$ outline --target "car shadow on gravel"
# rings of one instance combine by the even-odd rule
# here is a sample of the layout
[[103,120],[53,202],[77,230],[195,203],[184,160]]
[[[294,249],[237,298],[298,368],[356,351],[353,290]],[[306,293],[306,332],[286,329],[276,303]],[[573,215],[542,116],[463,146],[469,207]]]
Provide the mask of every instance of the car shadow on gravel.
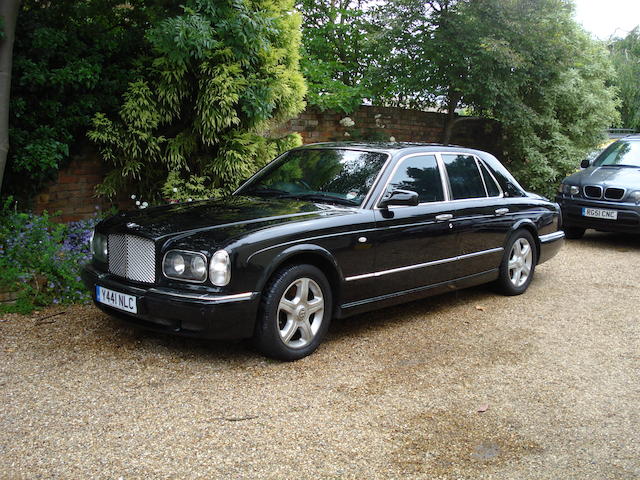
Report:
[[640,250],[640,235],[636,234],[626,234],[605,232],[601,232],[593,230],[587,230],[584,237],[578,240],[569,240],[570,243],[579,243],[595,247],[611,249],[622,252],[629,251],[635,251]]

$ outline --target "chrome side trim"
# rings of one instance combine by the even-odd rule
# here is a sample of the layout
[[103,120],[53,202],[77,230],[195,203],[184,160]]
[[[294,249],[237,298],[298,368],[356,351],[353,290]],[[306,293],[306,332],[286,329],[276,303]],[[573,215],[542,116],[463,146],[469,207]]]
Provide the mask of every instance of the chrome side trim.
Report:
[[560,230],[549,234],[541,235],[539,237],[540,243],[547,243],[559,240],[565,237],[565,235],[564,231]]
[[470,253],[454,257],[451,257],[424,263],[410,265],[382,271],[375,272],[353,276],[345,278],[345,281],[351,281],[380,276],[416,269],[452,262],[483,255],[500,252],[504,250],[503,247],[497,247],[492,249]]
[[225,295],[199,294],[183,294],[170,289],[160,288],[150,288],[147,292],[180,298],[184,298],[215,303],[242,301],[250,300],[255,292],[246,292],[237,294]]

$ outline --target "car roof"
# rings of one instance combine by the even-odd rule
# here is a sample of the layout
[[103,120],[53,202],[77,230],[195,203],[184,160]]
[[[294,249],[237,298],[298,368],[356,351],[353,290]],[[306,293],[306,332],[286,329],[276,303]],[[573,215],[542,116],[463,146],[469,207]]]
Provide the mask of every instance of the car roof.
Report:
[[437,143],[401,142],[323,142],[304,145],[295,149],[319,149],[324,148],[374,151],[388,153],[394,153],[405,150],[418,149],[424,151],[461,150],[461,149],[470,151],[473,149],[455,145],[445,145]]

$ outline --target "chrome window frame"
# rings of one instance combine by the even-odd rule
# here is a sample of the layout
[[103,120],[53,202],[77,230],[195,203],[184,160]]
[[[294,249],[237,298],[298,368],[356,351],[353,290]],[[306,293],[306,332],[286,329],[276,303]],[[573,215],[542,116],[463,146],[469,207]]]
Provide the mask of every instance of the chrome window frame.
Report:
[[[382,208],[379,206],[381,201],[385,194],[387,189],[397,170],[404,160],[412,157],[429,155],[435,157],[438,166],[445,199],[441,201],[429,202],[421,202],[416,206],[434,205],[446,203],[472,201],[480,199],[493,199],[504,198],[504,192],[502,188],[491,170],[481,158],[474,154],[464,152],[450,151],[434,151],[413,153],[402,156],[396,163],[391,172],[374,205],[374,209],[378,210],[400,208],[411,208],[411,206],[390,206]],[[485,189],[486,197],[474,197],[462,199],[453,199],[450,187],[450,182],[444,161],[442,155],[459,155],[470,156],[474,158]],[[498,196],[489,196],[485,181],[481,171],[480,164],[484,166],[497,187],[499,192]]]

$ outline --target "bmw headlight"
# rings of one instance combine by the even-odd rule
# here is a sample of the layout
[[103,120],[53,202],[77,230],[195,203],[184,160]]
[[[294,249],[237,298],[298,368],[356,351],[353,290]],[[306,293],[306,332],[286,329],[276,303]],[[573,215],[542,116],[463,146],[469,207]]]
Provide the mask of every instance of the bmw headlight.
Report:
[[562,183],[559,188],[559,192],[563,193],[565,195],[578,195],[580,191],[580,189],[578,186],[566,184]]
[[207,268],[206,270],[207,261],[205,255],[197,252],[192,252],[180,250],[171,250],[165,254],[163,262],[163,275],[168,278],[191,282],[201,283],[205,281],[207,276]]
[[209,266],[209,275],[212,284],[218,286],[225,286],[230,282],[231,274],[231,267],[229,255],[225,250],[219,250],[214,253],[211,259]]
[[94,259],[104,263],[108,262],[108,245],[107,236],[99,233],[94,230],[91,237],[90,244],[92,254]]

